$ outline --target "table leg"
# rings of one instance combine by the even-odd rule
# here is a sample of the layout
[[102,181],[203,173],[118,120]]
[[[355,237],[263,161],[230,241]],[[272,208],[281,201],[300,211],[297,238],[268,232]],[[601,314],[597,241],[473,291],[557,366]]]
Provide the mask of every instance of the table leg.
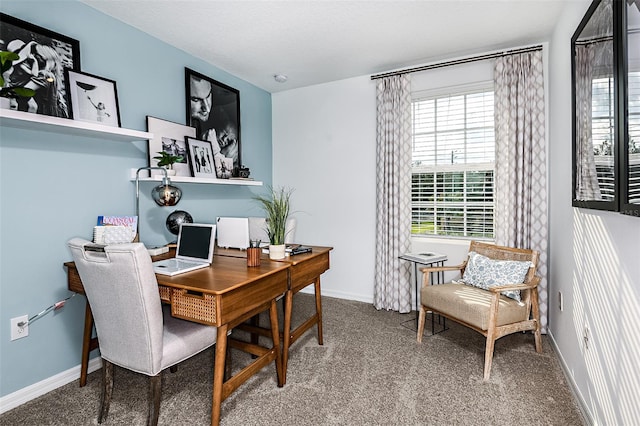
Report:
[[286,377],[288,361],[289,349],[291,341],[291,325],[292,305],[293,291],[290,289],[285,292],[284,303],[284,313],[283,336],[282,361],[283,379],[283,386],[286,382]]
[[280,339],[278,322],[278,318],[277,305],[275,300],[272,300],[270,308],[270,319],[272,335],[273,345],[275,352],[275,360],[277,377],[278,387],[283,387],[285,382],[285,376],[283,370],[283,361],[282,352],[280,346]]
[[86,301],[85,316],[83,338],[82,350],[81,355],[81,366],[80,383],[80,387],[84,387],[86,385],[88,368],[89,354],[91,350],[91,338],[93,326],[93,318],[91,309],[88,301]]
[[314,286],[315,284],[315,294],[316,310],[317,318],[318,340],[318,344],[323,346],[323,340],[322,317],[322,311],[321,294],[320,277],[318,276],[315,281]]
[[224,324],[217,328],[217,337],[215,353],[214,372],[212,409],[211,420],[211,425],[215,426],[219,425],[221,414],[221,408],[226,360],[227,344],[227,337],[228,325]]

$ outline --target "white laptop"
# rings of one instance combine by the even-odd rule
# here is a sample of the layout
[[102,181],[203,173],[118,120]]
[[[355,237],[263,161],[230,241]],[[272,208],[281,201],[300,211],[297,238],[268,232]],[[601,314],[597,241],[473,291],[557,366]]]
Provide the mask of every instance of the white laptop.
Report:
[[249,219],[246,217],[218,217],[216,221],[217,225],[217,243],[218,247],[227,248],[235,248],[243,250],[249,247]]
[[176,254],[174,258],[153,262],[154,273],[172,276],[207,267],[211,264],[214,252],[216,225],[210,224],[183,223],[180,227],[177,243]]

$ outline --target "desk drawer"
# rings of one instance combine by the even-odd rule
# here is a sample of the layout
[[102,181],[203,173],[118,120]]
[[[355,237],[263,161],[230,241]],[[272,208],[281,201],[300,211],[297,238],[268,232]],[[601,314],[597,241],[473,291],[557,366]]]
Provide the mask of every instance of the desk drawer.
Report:
[[216,325],[216,318],[217,312],[216,297],[208,294],[199,294],[183,289],[173,289],[167,288],[170,292],[171,314],[175,317],[207,325]]

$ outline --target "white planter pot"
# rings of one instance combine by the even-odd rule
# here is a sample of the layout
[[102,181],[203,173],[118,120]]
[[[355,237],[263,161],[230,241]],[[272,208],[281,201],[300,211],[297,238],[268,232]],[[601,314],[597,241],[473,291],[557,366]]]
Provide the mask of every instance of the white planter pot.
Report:
[[283,244],[281,245],[269,245],[269,255],[270,259],[275,260],[284,259],[285,257],[285,247],[287,247]]

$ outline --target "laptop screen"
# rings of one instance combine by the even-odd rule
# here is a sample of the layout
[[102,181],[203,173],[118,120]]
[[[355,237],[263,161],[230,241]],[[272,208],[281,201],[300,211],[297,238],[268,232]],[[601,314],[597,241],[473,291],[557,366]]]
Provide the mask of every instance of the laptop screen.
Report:
[[201,224],[185,223],[181,225],[178,239],[177,252],[176,257],[184,259],[201,260],[211,262],[212,258],[215,238],[215,225],[209,224]]

